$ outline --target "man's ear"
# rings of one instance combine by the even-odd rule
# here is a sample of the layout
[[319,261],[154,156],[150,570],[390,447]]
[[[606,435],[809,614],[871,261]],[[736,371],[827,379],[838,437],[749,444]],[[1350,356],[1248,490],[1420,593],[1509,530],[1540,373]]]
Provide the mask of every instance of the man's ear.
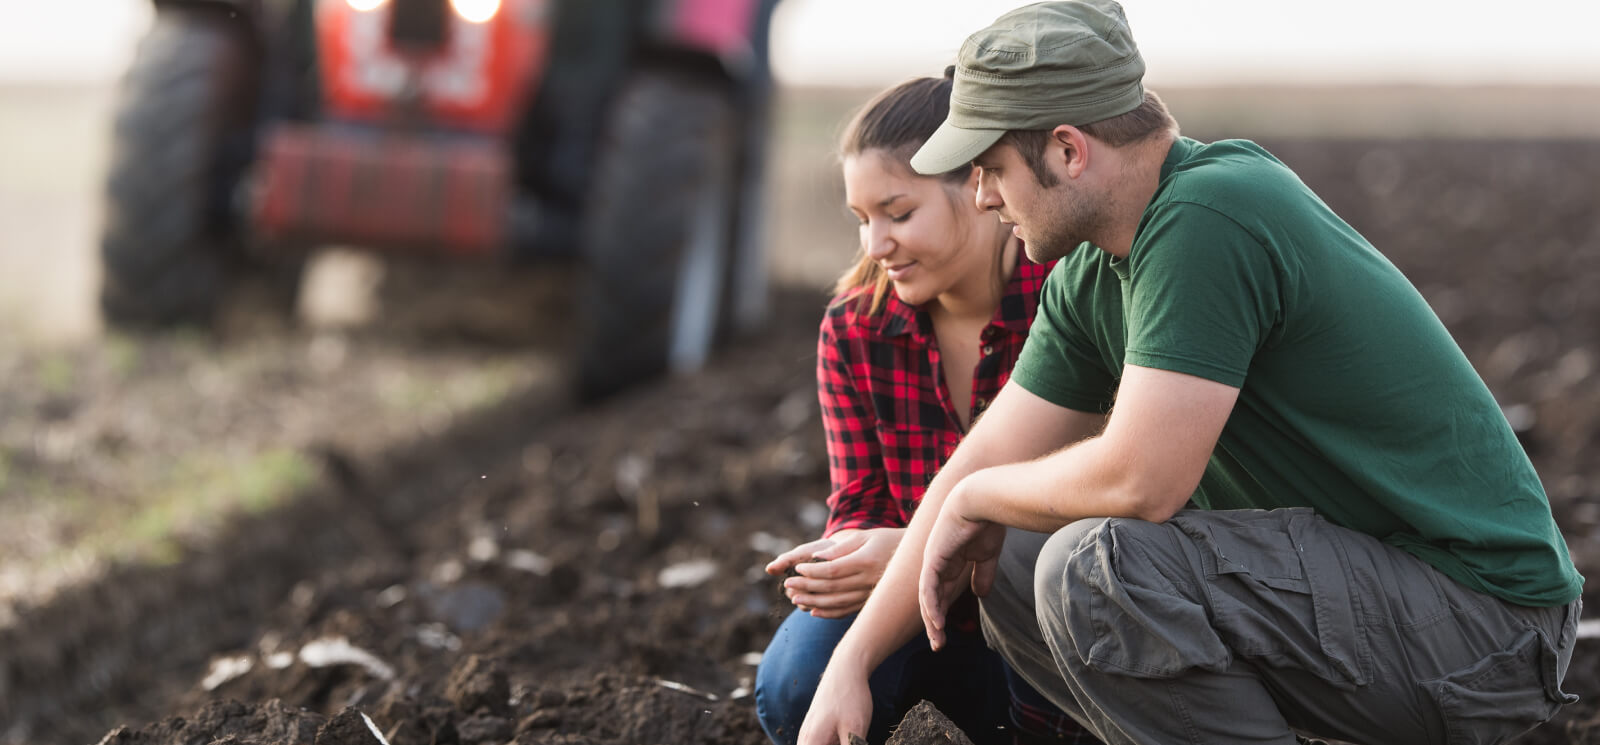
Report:
[[1088,146],[1088,138],[1079,128],[1069,125],[1059,125],[1051,131],[1051,158],[1063,167],[1068,178],[1079,178],[1089,167],[1090,152]]
[[[981,174],[981,169],[973,164],[969,170],[965,179],[958,185],[945,181],[946,186],[951,189],[952,194],[957,194],[970,205],[976,208],[976,200]],[[978,211],[984,211],[980,207]]]

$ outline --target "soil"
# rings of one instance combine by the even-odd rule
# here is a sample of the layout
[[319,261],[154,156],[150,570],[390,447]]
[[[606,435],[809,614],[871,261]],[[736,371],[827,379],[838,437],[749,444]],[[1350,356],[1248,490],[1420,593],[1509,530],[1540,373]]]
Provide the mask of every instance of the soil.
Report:
[[317,480],[329,458],[388,449],[413,440],[429,439],[450,428],[457,418],[502,397],[546,384],[559,373],[550,356],[530,349],[486,349],[480,344],[434,338],[431,343],[330,329],[300,332],[278,326],[245,335],[214,337],[188,332],[153,339],[114,335],[95,345],[52,350],[6,348],[0,356],[0,378],[9,382],[0,399],[0,507],[16,521],[0,537],[0,627],[7,625],[17,604],[45,602],[55,589],[98,574],[108,559],[172,561],[168,537],[197,537],[213,530],[229,505],[270,510],[280,495]]
[[[367,743],[381,736],[394,745],[501,743],[762,743],[750,696],[754,662],[788,607],[761,567],[775,552],[814,536],[821,528],[827,469],[813,386],[814,333],[824,298],[818,290],[781,292],[768,334],[735,343],[701,374],[668,380],[587,409],[575,409],[548,388],[530,387],[405,443],[374,449],[317,451],[323,477],[277,508],[239,518],[187,543],[180,562],[123,566],[22,608],[0,635],[0,743]],[[1411,277],[1452,331],[1507,411],[1545,484],[1580,571],[1600,577],[1600,463],[1588,456],[1600,445],[1600,293],[1600,141],[1346,140],[1265,142]],[[1600,743],[1600,642],[1580,641],[1564,688],[1583,697],[1523,743]],[[43,417],[31,406],[17,405],[16,417]]]
[[909,710],[888,740],[886,745],[974,745],[967,735],[931,703],[925,700],[920,702]]

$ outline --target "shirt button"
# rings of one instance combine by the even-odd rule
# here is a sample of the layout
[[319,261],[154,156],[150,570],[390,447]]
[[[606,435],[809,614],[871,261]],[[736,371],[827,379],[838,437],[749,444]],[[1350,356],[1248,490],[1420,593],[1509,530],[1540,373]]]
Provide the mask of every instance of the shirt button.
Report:
[[976,399],[975,406],[978,410],[982,410],[987,406],[988,402],[987,398],[980,397]]
[[994,350],[992,345],[987,345],[987,344],[982,347],[981,351],[984,356],[988,356],[992,354]]

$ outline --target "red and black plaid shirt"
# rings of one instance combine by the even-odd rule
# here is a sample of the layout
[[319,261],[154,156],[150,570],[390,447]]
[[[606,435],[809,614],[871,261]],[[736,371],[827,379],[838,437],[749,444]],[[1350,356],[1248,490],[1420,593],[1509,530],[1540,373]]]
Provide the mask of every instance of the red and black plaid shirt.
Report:
[[[822,323],[818,351],[818,384],[831,477],[830,514],[824,536],[846,528],[905,527],[931,480],[953,452],[965,432],[944,381],[937,339],[927,313],[900,300],[891,290],[880,313],[869,315],[856,293],[834,298]],[[979,416],[1009,378],[1035,315],[1040,292],[1051,265],[1037,265],[1020,256],[1018,267],[1010,279],[993,318],[982,331],[980,356],[970,393],[972,418]]]

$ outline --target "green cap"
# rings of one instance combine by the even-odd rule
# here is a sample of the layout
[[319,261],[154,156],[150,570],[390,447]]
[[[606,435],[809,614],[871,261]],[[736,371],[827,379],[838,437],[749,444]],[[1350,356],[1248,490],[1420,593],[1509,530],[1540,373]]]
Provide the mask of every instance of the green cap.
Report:
[[958,51],[948,118],[910,161],[918,173],[929,175],[949,172],[973,160],[1009,130],[1049,129],[1062,124],[1087,125],[1134,110],[1143,102],[1144,63],[1134,42],[1122,7],[1113,0],[1073,0],[1036,3],[1006,13],[986,28],[969,36]]

